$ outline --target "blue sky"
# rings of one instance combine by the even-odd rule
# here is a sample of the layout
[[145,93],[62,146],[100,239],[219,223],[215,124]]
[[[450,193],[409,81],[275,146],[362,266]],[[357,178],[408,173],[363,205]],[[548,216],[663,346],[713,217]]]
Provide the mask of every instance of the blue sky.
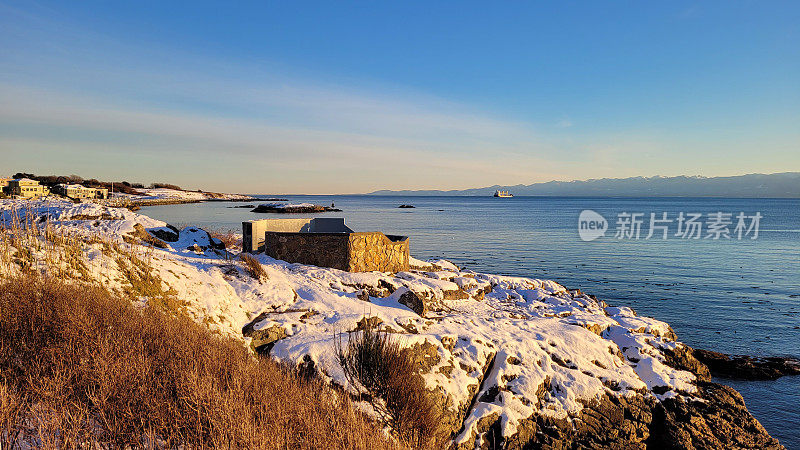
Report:
[[502,5],[472,2],[219,2],[0,2],[0,175],[21,170],[143,182],[168,181],[195,188],[274,193],[346,193],[388,188],[461,188],[555,180],[685,174],[711,176],[800,170],[800,2],[507,2]]

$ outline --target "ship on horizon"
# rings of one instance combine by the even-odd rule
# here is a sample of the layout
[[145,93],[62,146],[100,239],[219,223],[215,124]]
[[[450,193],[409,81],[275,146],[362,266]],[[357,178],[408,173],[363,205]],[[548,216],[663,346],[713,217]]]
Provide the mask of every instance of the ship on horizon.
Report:
[[493,196],[495,197],[504,198],[510,198],[514,196],[506,190],[496,190]]

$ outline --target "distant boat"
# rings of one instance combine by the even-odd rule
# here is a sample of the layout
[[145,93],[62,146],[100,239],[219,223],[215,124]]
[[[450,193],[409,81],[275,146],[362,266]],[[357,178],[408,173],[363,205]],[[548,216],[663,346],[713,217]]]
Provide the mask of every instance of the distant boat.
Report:
[[508,192],[510,191],[504,190],[496,190],[494,194],[494,197],[506,198],[510,198],[514,196]]

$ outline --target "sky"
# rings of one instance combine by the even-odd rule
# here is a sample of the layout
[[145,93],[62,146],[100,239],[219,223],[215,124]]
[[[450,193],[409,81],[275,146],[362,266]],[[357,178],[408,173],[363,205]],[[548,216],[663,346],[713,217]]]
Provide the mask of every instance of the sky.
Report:
[[382,189],[453,189],[607,177],[696,175],[713,176],[800,171],[800,2],[745,1],[671,2],[614,1],[602,2],[214,2],[0,1],[0,176],[21,172],[78,175],[105,180],[176,183],[186,188],[249,193],[359,193]]

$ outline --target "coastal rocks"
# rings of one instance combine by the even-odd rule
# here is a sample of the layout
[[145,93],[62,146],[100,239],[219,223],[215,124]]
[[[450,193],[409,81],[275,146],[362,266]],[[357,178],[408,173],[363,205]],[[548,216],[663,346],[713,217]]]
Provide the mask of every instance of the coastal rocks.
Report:
[[680,344],[672,348],[662,348],[661,350],[664,357],[664,363],[674,368],[691,372],[701,381],[710,381],[711,377],[711,373],[708,368],[704,363],[697,359],[696,354],[697,351],[686,345]]
[[[737,448],[780,448],[748,413],[735,390],[708,383],[707,369],[691,348],[678,343],[667,323],[638,315],[630,308],[610,306],[593,297],[551,281],[472,272],[443,261],[408,261],[413,268],[402,272],[351,272],[272,259],[269,255],[254,255],[271,277],[261,284],[237,275],[241,269],[212,251],[198,254],[185,249],[210,245],[213,241],[197,227],[187,227],[165,251],[154,249],[152,263],[166,284],[198,320],[223,333],[245,338],[257,351],[348,391],[348,382],[335,355],[336,335],[368,326],[387,331],[414,355],[425,386],[445,413],[441,423],[449,429],[455,447],[466,448]],[[126,234],[139,222],[145,231],[165,225],[125,211],[125,218],[89,229]],[[118,275],[113,261],[95,266],[113,269],[90,271],[112,284]],[[71,221],[67,226],[87,228],[92,224]],[[102,258],[101,248],[89,249],[98,258]]]
[[706,350],[694,349],[694,357],[705,364],[714,376],[733,379],[754,380],[773,380],[786,375],[800,375],[800,361],[791,358],[769,357],[733,356]]
[[780,443],[769,435],[747,410],[740,394],[729,387],[713,383],[701,382],[697,393],[690,397],[678,396],[660,401],[645,393],[624,397],[605,394],[598,400],[586,402],[580,413],[570,418],[558,418],[546,415],[536,414],[523,421],[512,436],[503,436],[501,432],[501,418],[497,415],[487,415],[474,427],[472,435],[458,444],[457,449],[486,448],[520,449],[535,448],[561,449],[574,448],[598,448],[636,449],[657,448],[680,449],[722,448],[757,449],[783,449]]
[[261,213],[281,213],[285,214],[300,213],[338,212],[342,209],[307,203],[297,204],[288,204],[266,203],[257,206],[250,212]]
[[730,387],[710,382],[699,382],[697,397],[678,397],[666,399],[653,408],[653,418],[650,428],[650,436],[648,443],[668,448],[682,449],[705,448],[784,449],[782,445],[768,434],[761,424],[749,413],[740,394]]

